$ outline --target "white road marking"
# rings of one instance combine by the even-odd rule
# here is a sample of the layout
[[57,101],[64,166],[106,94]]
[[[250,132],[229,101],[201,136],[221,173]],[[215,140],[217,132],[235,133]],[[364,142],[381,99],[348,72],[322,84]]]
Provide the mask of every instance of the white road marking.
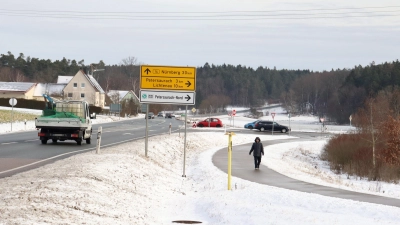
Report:
[[2,145],[14,144],[18,142],[10,142],[8,143],[2,143]]
[[[58,155],[44,159],[25,165],[7,170],[5,171],[0,171],[0,174],[2,174],[20,169],[34,165],[40,163],[63,156],[67,155],[74,154],[91,150],[96,150],[96,147],[91,147],[85,149],[69,152]],[[142,137],[137,137],[129,139],[123,141],[115,142],[109,144],[103,145],[100,146],[103,148],[105,148],[111,146],[120,144],[145,138],[145,136],[140,136]],[[150,137],[162,134],[164,133],[159,133],[161,134],[147,135]],[[172,132],[178,131],[177,130],[177,129],[172,130]]]

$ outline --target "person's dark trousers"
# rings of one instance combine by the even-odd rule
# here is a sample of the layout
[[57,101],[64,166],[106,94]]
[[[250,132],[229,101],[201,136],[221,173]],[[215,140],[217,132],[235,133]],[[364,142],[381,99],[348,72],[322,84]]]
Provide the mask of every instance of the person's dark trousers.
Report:
[[259,166],[261,162],[261,156],[254,156],[254,158],[255,168],[259,168]]

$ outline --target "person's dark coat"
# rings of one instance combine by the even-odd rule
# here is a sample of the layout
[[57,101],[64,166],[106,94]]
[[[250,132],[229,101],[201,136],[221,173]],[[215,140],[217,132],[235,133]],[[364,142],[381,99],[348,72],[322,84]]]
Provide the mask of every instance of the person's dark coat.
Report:
[[[257,137],[255,140],[255,141],[252,145],[251,149],[249,153],[250,155],[253,151],[253,156],[260,156],[264,155],[264,151],[262,143],[261,143],[259,138]],[[259,141],[257,142],[256,140],[258,139]]]

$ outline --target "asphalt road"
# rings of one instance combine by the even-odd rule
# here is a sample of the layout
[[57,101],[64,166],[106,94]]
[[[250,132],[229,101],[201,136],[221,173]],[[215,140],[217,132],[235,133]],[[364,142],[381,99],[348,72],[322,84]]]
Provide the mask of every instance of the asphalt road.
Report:
[[[68,141],[53,143],[50,140],[46,145],[41,144],[36,131],[19,132],[0,135],[0,178],[11,176],[18,173],[42,166],[46,164],[84,152],[96,150],[97,140],[97,131],[99,126],[102,126],[101,147],[107,147],[134,140],[145,138],[146,119],[133,119],[131,120],[124,120],[116,122],[97,124],[93,125],[92,143],[87,145],[84,141],[80,146],[74,141],[68,140]],[[184,125],[183,121],[172,119],[167,119],[160,117],[155,117],[157,118],[148,120],[148,135],[151,136],[168,133],[170,122],[172,132],[179,130],[179,126]]]
[[[232,176],[238,177],[243,179],[262,184],[298,191],[318,194],[326,196],[353,200],[392,206],[400,207],[400,199],[390,198],[366,194],[333,188],[309,183],[290,178],[270,169],[266,166],[260,165],[260,170],[255,170],[253,156],[248,155],[252,144],[243,144],[245,145],[233,146],[232,153]],[[292,139],[268,141],[264,141],[262,142],[264,146],[274,145],[274,144],[291,142],[308,141],[313,141],[321,140],[321,135],[314,133],[301,133],[291,132],[293,133],[290,135],[300,137],[297,139]],[[212,160],[215,166],[227,173],[228,168],[228,159],[227,148],[223,148],[216,152],[213,157]],[[271,135],[267,133],[262,134],[258,133],[257,136],[266,135]],[[282,134],[273,134],[277,136]]]

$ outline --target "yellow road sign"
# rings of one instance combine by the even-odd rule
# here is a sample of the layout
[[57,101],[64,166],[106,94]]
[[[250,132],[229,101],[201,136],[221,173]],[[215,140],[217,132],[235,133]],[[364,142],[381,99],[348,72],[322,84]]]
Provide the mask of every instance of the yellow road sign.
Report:
[[141,79],[140,80],[140,89],[153,89],[176,90],[195,91],[196,87],[196,67],[185,67],[165,66],[143,65],[142,64],[140,72]]
[[141,80],[141,89],[153,89],[174,90],[195,90],[195,80],[192,78],[176,78],[156,77],[142,77]]
[[196,67],[185,67],[165,66],[150,66],[142,65],[141,68],[141,76],[144,77],[144,76],[149,77],[176,77],[195,78],[196,76]]

